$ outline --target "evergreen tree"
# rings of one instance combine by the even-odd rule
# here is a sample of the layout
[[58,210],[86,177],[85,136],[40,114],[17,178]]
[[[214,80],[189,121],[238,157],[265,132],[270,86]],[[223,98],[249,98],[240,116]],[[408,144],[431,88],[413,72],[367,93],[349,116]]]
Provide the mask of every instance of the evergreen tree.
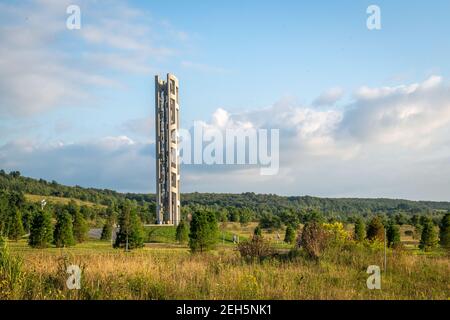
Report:
[[440,228],[440,245],[444,248],[450,249],[450,211],[443,216],[443,217],[441,221]]
[[390,221],[390,223],[389,223],[386,231],[387,235],[387,242],[389,247],[396,247],[400,245],[401,244],[400,233],[400,229],[398,225],[396,225],[394,221]]
[[136,209],[128,200],[121,205],[121,210],[118,222],[119,228],[114,245],[115,248],[124,248],[128,250],[144,247],[144,232],[142,224],[140,219],[136,211]]
[[31,247],[36,248],[46,248],[52,243],[53,239],[53,226],[51,220],[51,214],[46,211],[42,212],[36,211],[33,215],[31,223],[30,232],[30,236],[28,242]]
[[430,218],[426,218],[423,222],[423,227],[419,248],[425,251],[427,251],[431,250],[437,246],[438,242],[437,232],[436,231],[433,223],[431,219]]
[[296,235],[295,236],[295,231],[292,227],[291,225],[288,225],[286,229],[286,231],[284,241],[285,242],[289,244],[290,244],[294,243]]
[[258,224],[254,230],[254,235],[260,237],[262,236],[262,230],[259,224]]
[[18,208],[13,208],[12,211],[9,221],[8,228],[8,238],[11,240],[18,241],[24,234],[24,230],[22,221],[22,217],[21,213]]
[[363,219],[359,218],[357,218],[354,225],[354,232],[355,240],[358,241],[363,241],[366,237],[366,227],[364,222]]
[[113,224],[110,218],[105,223],[102,230],[101,236],[101,240],[108,241],[112,239]]
[[367,238],[370,240],[375,240],[384,241],[384,227],[381,219],[377,216],[372,219],[367,227]]
[[73,216],[73,232],[74,238],[77,243],[81,243],[85,241],[87,238],[88,226],[86,221],[82,214],[81,215],[80,211],[76,210]]
[[73,246],[75,243],[73,232],[73,227],[72,216],[65,210],[57,215],[57,220],[54,232],[54,243],[57,247],[61,248],[66,247]]
[[189,227],[187,223],[183,220],[181,220],[176,230],[176,240],[180,243],[186,243],[189,239]]
[[217,221],[215,216],[213,212],[201,210],[195,212],[192,217],[192,220],[190,224],[189,244],[193,253],[198,251],[202,252],[213,248],[217,240],[218,234],[218,230]]

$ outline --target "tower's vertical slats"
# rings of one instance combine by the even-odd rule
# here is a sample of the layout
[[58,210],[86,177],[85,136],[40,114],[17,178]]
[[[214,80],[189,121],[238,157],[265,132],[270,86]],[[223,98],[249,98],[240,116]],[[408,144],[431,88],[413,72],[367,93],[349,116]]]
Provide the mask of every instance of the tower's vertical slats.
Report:
[[180,179],[178,147],[179,113],[179,100],[178,102],[179,88],[178,79],[171,74],[167,74],[167,81],[161,81],[157,75],[155,78],[155,105],[156,149],[156,167],[157,171],[156,175],[157,185],[157,223],[172,224],[178,225],[180,218],[180,192],[179,183]]

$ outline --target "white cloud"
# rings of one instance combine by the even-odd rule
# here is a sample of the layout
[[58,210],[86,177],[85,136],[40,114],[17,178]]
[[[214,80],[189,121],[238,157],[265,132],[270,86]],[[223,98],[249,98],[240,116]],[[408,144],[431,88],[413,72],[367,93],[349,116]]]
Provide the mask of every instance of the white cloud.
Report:
[[[208,122],[202,122],[205,129],[250,128],[280,129],[280,174],[273,176],[261,176],[258,168],[254,166],[182,166],[183,191],[243,192],[248,191],[297,195],[306,194],[326,196],[392,197],[431,200],[450,200],[450,130],[450,89],[443,79],[436,81],[437,77],[433,77],[421,83],[399,87],[371,88],[369,97],[355,94],[354,101],[344,106],[318,110],[314,107],[301,105],[292,100],[285,99],[268,108],[232,113],[220,108],[215,111]],[[149,118],[125,122],[123,132],[134,131],[134,136],[127,135],[108,137],[91,142],[68,144],[42,144],[19,140],[0,147],[0,167],[10,170],[20,170],[33,176],[59,180],[64,183],[111,188],[123,191],[154,191],[153,145],[140,142],[142,138],[138,133],[152,130],[153,120]]]
[[344,90],[342,88],[338,87],[334,87],[322,93],[313,103],[313,105],[318,106],[324,106],[333,105],[342,98],[344,94]]
[[[30,0],[19,3],[0,3],[0,116],[27,116],[39,114],[58,107],[85,105],[87,101],[93,101],[96,97],[96,89],[106,88],[120,89],[126,87],[122,82],[127,73],[140,73],[147,74],[153,70],[153,65],[162,60],[175,54],[177,50],[164,42],[168,37],[160,39],[151,26],[160,26],[157,21],[150,20],[146,14],[117,1],[102,2],[83,0],[77,2],[81,8],[82,21],[81,30],[67,30],[65,22],[67,5],[72,4],[69,0],[60,1],[52,0]],[[172,34],[177,30],[172,26],[159,28],[158,33]],[[120,72],[112,77],[110,71]]]

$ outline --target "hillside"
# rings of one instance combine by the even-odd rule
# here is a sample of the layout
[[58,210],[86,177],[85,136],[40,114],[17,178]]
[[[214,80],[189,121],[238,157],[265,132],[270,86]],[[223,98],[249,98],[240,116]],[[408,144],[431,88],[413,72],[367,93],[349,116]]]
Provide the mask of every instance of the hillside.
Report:
[[[450,210],[450,202],[416,201],[397,199],[329,198],[321,198],[309,196],[296,196],[290,197],[271,194],[262,194],[248,193],[236,194],[202,193],[186,193],[181,196],[183,206],[188,207],[203,206],[215,209],[248,208],[259,215],[265,212],[277,214],[282,214],[289,210],[295,212],[310,208],[319,210],[325,214],[345,216],[356,214],[384,213],[388,214],[397,213],[415,214],[428,213],[437,213]],[[7,190],[18,191],[26,194],[71,199],[77,199],[83,202],[108,206],[121,200],[127,199],[134,200],[142,204],[154,204],[155,194],[148,194],[121,193],[106,189],[84,188],[79,186],[64,186],[55,181],[49,182],[42,179],[35,179],[21,176],[19,172],[7,173],[0,169],[0,190]]]

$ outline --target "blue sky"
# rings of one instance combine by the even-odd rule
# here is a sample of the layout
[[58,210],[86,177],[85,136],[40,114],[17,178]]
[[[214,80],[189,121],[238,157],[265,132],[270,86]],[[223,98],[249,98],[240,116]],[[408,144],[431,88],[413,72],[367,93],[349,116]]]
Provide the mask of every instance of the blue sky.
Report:
[[[183,191],[209,191],[211,179],[224,181],[211,187],[215,192],[241,192],[246,191],[333,196],[399,197],[415,199],[450,200],[448,127],[450,122],[448,92],[450,44],[448,39],[450,3],[446,1],[317,1],[305,3],[298,1],[77,1],[29,0],[20,2],[0,1],[0,167],[9,170],[21,170],[23,174],[67,183],[138,192],[154,191],[153,152],[154,75],[172,72],[180,79],[182,127],[189,128],[197,119],[209,125],[217,125],[219,116],[226,118],[228,124],[238,124],[245,120],[256,127],[282,126],[281,139],[292,143],[281,144],[281,169],[278,177],[264,178],[255,175],[250,169],[246,172],[226,168],[214,170],[184,167]],[[70,3],[81,7],[81,30],[66,30],[66,10]],[[372,4],[380,6],[382,29],[369,31],[366,26],[367,7]],[[388,121],[379,115],[390,115]]]

